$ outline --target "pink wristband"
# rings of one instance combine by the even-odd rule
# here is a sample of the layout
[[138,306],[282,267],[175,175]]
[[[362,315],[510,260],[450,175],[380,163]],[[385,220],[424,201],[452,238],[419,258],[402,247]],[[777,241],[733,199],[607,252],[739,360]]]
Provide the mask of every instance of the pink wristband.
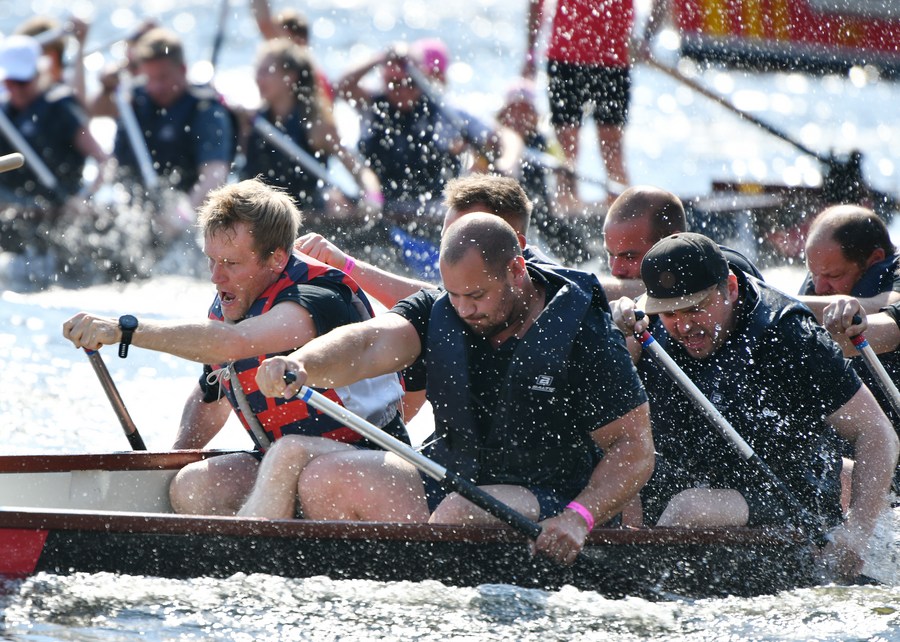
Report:
[[593,516],[589,510],[578,502],[572,501],[565,507],[579,514],[585,521],[589,532],[593,530],[595,522]]
[[356,265],[355,261],[352,257],[348,256],[346,259],[345,264],[342,270],[345,274],[350,275],[354,269]]

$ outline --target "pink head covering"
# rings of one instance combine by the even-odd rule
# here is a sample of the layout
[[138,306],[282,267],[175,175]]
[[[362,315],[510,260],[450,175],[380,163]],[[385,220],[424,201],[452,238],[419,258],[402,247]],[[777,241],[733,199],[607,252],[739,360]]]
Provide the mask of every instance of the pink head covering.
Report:
[[443,81],[446,75],[449,59],[449,52],[445,43],[438,38],[423,38],[412,43],[410,47],[410,53],[413,60],[428,76],[439,79]]

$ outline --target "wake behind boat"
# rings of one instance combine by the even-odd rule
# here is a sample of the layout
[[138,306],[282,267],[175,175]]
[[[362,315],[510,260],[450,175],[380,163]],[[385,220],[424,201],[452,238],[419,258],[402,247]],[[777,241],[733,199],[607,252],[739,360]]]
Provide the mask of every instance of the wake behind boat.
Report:
[[324,575],[336,579],[364,579],[382,581],[436,580],[454,586],[506,583],[529,588],[554,589],[569,585],[611,597],[639,596],[650,599],[766,594],[817,583],[808,546],[794,533],[779,529],[595,529],[579,560],[571,567],[560,567],[529,554],[525,538],[511,529],[444,525],[276,520],[175,515],[168,501],[168,483],[179,468],[191,462],[220,455],[225,451],[179,451],[152,453],[137,452],[88,455],[29,455],[0,457],[0,575],[22,577],[41,572],[59,574],[104,572],[182,578],[205,576],[228,577],[237,573],[263,573],[296,578]]

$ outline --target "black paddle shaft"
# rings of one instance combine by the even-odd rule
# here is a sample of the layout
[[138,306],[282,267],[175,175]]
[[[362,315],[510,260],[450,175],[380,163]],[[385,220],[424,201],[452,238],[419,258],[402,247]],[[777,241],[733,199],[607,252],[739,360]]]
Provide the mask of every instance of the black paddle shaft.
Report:
[[119,420],[127,439],[133,450],[145,451],[147,449],[139,432],[125,405],[99,352],[85,349],[92,366]]

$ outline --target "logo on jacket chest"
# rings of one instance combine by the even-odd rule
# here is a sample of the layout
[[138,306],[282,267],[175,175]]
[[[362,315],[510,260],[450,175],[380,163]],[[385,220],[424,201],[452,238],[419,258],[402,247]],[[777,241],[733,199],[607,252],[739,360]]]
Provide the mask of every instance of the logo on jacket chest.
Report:
[[540,392],[550,393],[554,393],[556,389],[553,385],[553,377],[549,375],[538,375],[535,379],[534,383],[529,387],[529,389]]

